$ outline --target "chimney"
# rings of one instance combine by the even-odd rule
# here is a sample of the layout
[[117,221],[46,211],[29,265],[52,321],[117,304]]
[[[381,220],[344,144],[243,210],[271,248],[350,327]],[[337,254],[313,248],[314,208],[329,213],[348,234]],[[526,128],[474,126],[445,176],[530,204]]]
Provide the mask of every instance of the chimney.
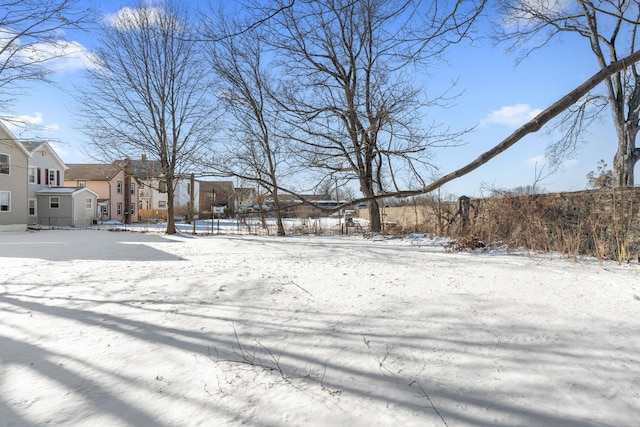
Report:
[[141,161],[146,161],[147,159],[147,158],[146,154],[142,154],[141,157]]

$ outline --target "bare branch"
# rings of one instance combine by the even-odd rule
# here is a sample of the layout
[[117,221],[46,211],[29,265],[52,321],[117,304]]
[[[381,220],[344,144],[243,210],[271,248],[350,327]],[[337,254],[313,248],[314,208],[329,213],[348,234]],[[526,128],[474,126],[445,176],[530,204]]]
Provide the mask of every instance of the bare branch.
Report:
[[598,72],[582,84],[536,116],[530,121],[518,129],[497,145],[482,154],[476,159],[463,167],[446,175],[415,191],[404,191],[386,194],[386,196],[404,197],[427,193],[434,191],[448,182],[465,175],[483,165],[512,146],[528,134],[537,132],[547,123],[560,114],[601,83],[612,75],[640,61],[640,50],[629,56],[611,64]]
[[31,81],[42,81],[49,82],[48,76],[57,71],[54,66],[57,61],[67,56],[78,53],[81,47],[66,40],[64,34],[72,30],[80,30],[93,21],[94,13],[92,9],[82,6],[80,0],[38,0],[0,1],[0,97],[3,105],[10,101],[11,96],[25,89],[24,83]]

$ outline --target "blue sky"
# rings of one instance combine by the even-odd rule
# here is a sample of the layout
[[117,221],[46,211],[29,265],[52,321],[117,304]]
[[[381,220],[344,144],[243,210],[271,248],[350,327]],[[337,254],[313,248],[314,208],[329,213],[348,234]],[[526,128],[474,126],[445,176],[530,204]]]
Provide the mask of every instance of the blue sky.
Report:
[[[516,67],[516,56],[504,54],[502,47],[495,47],[491,41],[479,41],[473,46],[461,46],[453,48],[446,57],[449,61],[418,75],[432,94],[449,84],[451,80],[458,79],[457,89],[463,93],[450,108],[430,111],[429,115],[448,125],[454,130],[475,127],[474,131],[463,137],[464,146],[434,150],[434,162],[440,166],[439,174],[446,174],[464,165],[498,143],[539,111],[546,108],[597,71],[596,61],[584,41],[566,39],[534,53]],[[34,85],[6,114],[21,116],[39,125],[39,130],[11,129],[19,136],[25,138],[39,137],[51,141],[61,158],[68,163],[95,162],[83,152],[87,138],[76,129],[77,122],[74,110],[73,84],[82,80],[82,55],[91,51],[91,34],[78,35],[79,54],[55,64],[59,71],[54,77],[58,86]],[[442,191],[454,195],[480,195],[489,187],[506,189],[533,184],[540,169],[544,176],[549,169],[544,160],[545,148],[553,137],[543,130],[525,138],[500,156],[468,175],[446,185]],[[545,178],[540,184],[546,191],[573,191],[586,189],[588,171],[595,170],[598,160],[603,159],[610,165],[616,148],[615,136],[611,122],[610,113],[606,109],[601,120],[591,127],[585,144],[574,159],[569,160],[558,172]],[[118,7],[116,3],[102,0],[103,13],[115,13]],[[636,176],[640,177],[640,168],[636,167]]]

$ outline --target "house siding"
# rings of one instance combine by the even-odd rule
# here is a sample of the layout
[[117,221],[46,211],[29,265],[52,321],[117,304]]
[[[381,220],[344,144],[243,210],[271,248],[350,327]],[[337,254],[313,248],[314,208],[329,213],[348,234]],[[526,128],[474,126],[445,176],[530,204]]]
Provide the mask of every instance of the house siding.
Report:
[[[38,194],[38,207],[40,211],[38,217],[39,225],[48,226],[69,226],[73,224],[73,204],[69,195],[53,193],[49,193],[45,194]],[[60,200],[60,208],[50,208],[50,201],[51,197],[58,197]]]
[[[81,190],[72,195],[73,201],[73,214],[74,212],[73,226],[79,227],[80,226],[88,226],[92,225],[93,220],[96,219],[96,209],[97,199],[96,195],[87,190]],[[86,199],[88,198],[92,199],[91,208],[86,208]]]
[[[38,206],[41,207],[43,212],[39,215],[39,223],[41,226],[62,227],[81,227],[91,225],[96,216],[97,194],[86,188],[77,189],[70,187],[64,188],[55,188],[42,190],[37,193],[38,201]],[[52,197],[58,197],[60,201],[59,208],[50,208],[50,201]],[[86,208],[86,198],[92,199],[91,208]]]
[[[38,216],[44,207],[38,205],[36,193],[40,190],[51,187],[60,187],[64,185],[64,179],[66,167],[64,163],[57,155],[51,146],[46,142],[39,143],[35,142],[25,142],[24,145],[31,154],[29,161],[29,169],[34,171],[34,182],[28,182],[28,200],[36,200],[36,215],[29,215],[28,220],[30,225],[40,224]],[[49,179],[49,174],[53,175],[54,179]]]
[[[123,207],[122,214],[118,215],[117,207],[119,203],[124,207],[125,203],[125,196],[132,190],[125,184],[127,181],[125,171],[121,170],[103,179],[90,179],[90,177],[72,174],[72,179],[65,179],[65,186],[72,187],[77,187],[79,181],[85,181],[85,187],[98,194],[98,199],[101,204],[106,204],[108,211],[106,216],[101,216],[97,219],[107,220],[125,221],[124,209]],[[139,201],[138,196],[138,184],[135,180],[131,180],[135,185],[135,189],[134,194],[130,194],[130,201],[132,206],[134,206],[134,212],[131,216],[131,222],[138,222]],[[118,182],[121,182],[121,193],[118,195]],[[73,170],[76,165],[69,163],[70,170]],[[103,167],[109,165],[95,165]]]
[[21,231],[26,230],[28,219],[28,169],[29,157],[12,135],[4,126],[0,126],[0,153],[10,155],[10,175],[0,174],[0,191],[8,191],[10,194],[10,211],[4,211],[0,212],[0,231]]

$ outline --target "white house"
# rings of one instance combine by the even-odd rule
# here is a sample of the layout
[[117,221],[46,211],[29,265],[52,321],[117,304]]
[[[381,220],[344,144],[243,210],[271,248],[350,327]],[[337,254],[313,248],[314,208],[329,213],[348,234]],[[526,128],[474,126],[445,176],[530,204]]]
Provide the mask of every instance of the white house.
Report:
[[20,142],[31,155],[28,168],[28,222],[30,225],[39,224],[38,217],[37,191],[48,188],[59,187],[64,186],[65,172],[68,168],[56,153],[54,149],[46,141]]
[[[189,177],[180,177],[175,180],[174,197],[174,207],[197,214],[199,212],[200,200],[200,182],[196,180],[192,181]],[[191,206],[191,200],[192,184],[193,186],[193,192],[194,196],[193,201],[193,206]]]

